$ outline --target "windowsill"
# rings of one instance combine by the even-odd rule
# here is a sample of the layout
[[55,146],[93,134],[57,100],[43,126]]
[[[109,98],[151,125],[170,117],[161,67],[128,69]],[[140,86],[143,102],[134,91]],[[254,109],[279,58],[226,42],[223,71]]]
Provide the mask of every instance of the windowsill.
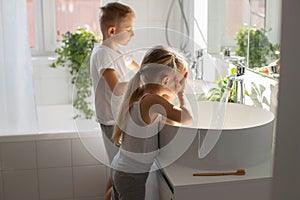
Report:
[[278,74],[272,74],[274,75],[266,74],[262,73],[257,71],[258,70],[252,70],[254,69],[247,68],[247,70],[262,76],[276,81],[280,81],[279,80],[280,75]]

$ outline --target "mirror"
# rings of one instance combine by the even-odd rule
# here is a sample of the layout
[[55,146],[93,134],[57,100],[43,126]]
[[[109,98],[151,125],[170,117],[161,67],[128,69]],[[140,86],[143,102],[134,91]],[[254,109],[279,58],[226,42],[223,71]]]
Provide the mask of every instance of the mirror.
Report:
[[[202,1],[194,1],[194,14],[195,18],[194,27],[194,37],[196,42],[207,48],[207,52],[217,57],[227,49],[231,49],[231,55],[244,57],[244,64],[251,70],[266,75],[270,78],[273,78],[272,74],[279,71],[270,67],[277,64],[276,61],[279,57],[280,28],[281,14],[281,0],[269,1],[271,0],[245,0],[237,1],[233,0],[213,1]],[[207,9],[207,13],[203,11]],[[262,68],[267,65],[269,67]]]

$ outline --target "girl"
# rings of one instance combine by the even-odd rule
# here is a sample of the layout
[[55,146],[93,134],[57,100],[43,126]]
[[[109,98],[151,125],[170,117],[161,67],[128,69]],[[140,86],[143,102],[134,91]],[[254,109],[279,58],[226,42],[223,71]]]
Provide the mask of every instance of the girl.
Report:
[[[145,196],[145,185],[149,171],[158,152],[158,141],[157,134],[160,130],[163,122],[167,120],[187,124],[192,123],[192,117],[189,111],[186,109],[183,94],[185,87],[187,75],[185,64],[175,53],[161,46],[157,46],[147,52],[142,62],[141,68],[131,80],[128,85],[128,89],[125,94],[114,130],[112,139],[120,148],[111,165],[111,175],[113,186],[112,196],[114,200],[144,200]],[[180,107],[175,107],[172,103],[177,96]]]

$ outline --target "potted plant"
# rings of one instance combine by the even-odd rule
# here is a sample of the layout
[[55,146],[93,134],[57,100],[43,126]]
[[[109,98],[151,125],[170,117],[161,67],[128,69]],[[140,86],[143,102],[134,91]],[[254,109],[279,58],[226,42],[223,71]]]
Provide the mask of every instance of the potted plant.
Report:
[[62,35],[63,37],[62,42],[62,46],[55,49],[55,53],[57,53],[58,57],[56,61],[50,65],[54,68],[61,66],[65,66],[69,68],[71,79],[72,84],[74,84],[76,89],[76,96],[73,102],[73,106],[81,112],[73,118],[83,117],[87,119],[91,119],[94,113],[94,112],[90,107],[91,102],[87,100],[91,95],[91,88],[92,82],[90,74],[89,60],[92,49],[93,49],[94,43],[99,42],[96,38],[95,33],[89,32],[86,28],[78,27],[74,33],[69,31]]
[[[200,94],[198,100],[201,101],[216,101],[220,102],[224,94],[227,87],[228,82],[228,78],[226,77],[222,78],[220,77],[219,76],[218,81],[215,82],[216,86],[211,88],[208,92],[209,93],[204,93]],[[236,103],[237,101],[236,87],[236,83],[235,81],[232,87],[228,96],[227,102]],[[230,73],[231,75],[236,73],[236,68],[231,68]],[[247,90],[245,90],[245,95],[249,96],[249,94]]]
[[[201,101],[220,101],[226,89],[226,88],[228,82],[228,78],[227,77],[223,78],[219,77],[217,82],[215,82],[216,86],[216,87],[211,88],[208,92],[209,93],[201,93],[199,96],[198,100]],[[228,102],[236,102],[236,94],[235,85],[234,85],[228,97]]]
[[[238,31],[235,39],[237,44],[237,48],[235,52],[236,55],[239,56],[246,57],[246,63],[248,58],[249,58],[248,67],[251,68],[261,67],[266,65],[273,60],[275,60],[279,58],[278,52],[279,48],[279,44],[272,44],[269,40],[267,36],[267,31],[263,29],[257,29],[256,27],[252,27],[244,26]],[[248,49],[248,33],[249,35],[249,57],[247,57]]]

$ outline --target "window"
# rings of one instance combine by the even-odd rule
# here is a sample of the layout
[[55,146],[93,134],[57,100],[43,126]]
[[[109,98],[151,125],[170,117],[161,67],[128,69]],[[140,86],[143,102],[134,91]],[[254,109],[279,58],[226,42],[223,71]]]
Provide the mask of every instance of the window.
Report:
[[101,5],[101,0],[27,0],[28,23],[29,31],[30,42],[30,46],[34,55],[39,55],[46,54],[53,51],[58,46],[61,39],[61,35],[68,31],[74,31],[78,27],[85,27],[99,35],[100,31],[98,23],[99,10]]
[[266,4],[265,0],[252,0],[248,1],[244,0],[240,1],[232,0],[226,0],[226,32],[225,30],[226,36],[233,37],[234,37],[237,31],[245,24],[253,26],[255,26],[260,29],[260,28],[264,29],[265,27],[265,10]]
[[202,0],[194,0],[194,17],[197,22],[194,26],[194,38],[196,43],[207,47],[207,51],[211,54],[219,55],[226,46],[232,49],[236,49],[236,43],[235,38],[236,34],[245,24],[269,30],[272,29],[272,33],[268,33],[273,42],[278,41],[278,34],[275,34],[279,31],[278,19],[280,19],[280,0],[276,1],[258,0],[222,0],[218,1]]
[[248,25],[255,26],[259,29],[266,29],[266,0],[243,0],[239,1],[233,0],[226,0],[225,9],[225,19],[224,24],[225,24],[223,36],[221,46],[227,46],[234,47],[236,43],[234,39],[237,33],[244,25]]
[[[99,9],[100,5],[99,4],[99,0],[68,0],[70,1],[62,0],[57,0],[55,1],[56,21],[56,30],[61,33],[65,33],[69,30],[75,30],[77,27],[82,26],[89,26],[90,30],[94,32],[99,34],[99,27],[98,23]],[[61,38],[58,34],[56,40],[61,40]]]
[[35,41],[34,24],[33,7],[33,0],[27,0],[27,5],[28,21],[28,25],[30,41],[30,47],[33,48],[35,47]]

